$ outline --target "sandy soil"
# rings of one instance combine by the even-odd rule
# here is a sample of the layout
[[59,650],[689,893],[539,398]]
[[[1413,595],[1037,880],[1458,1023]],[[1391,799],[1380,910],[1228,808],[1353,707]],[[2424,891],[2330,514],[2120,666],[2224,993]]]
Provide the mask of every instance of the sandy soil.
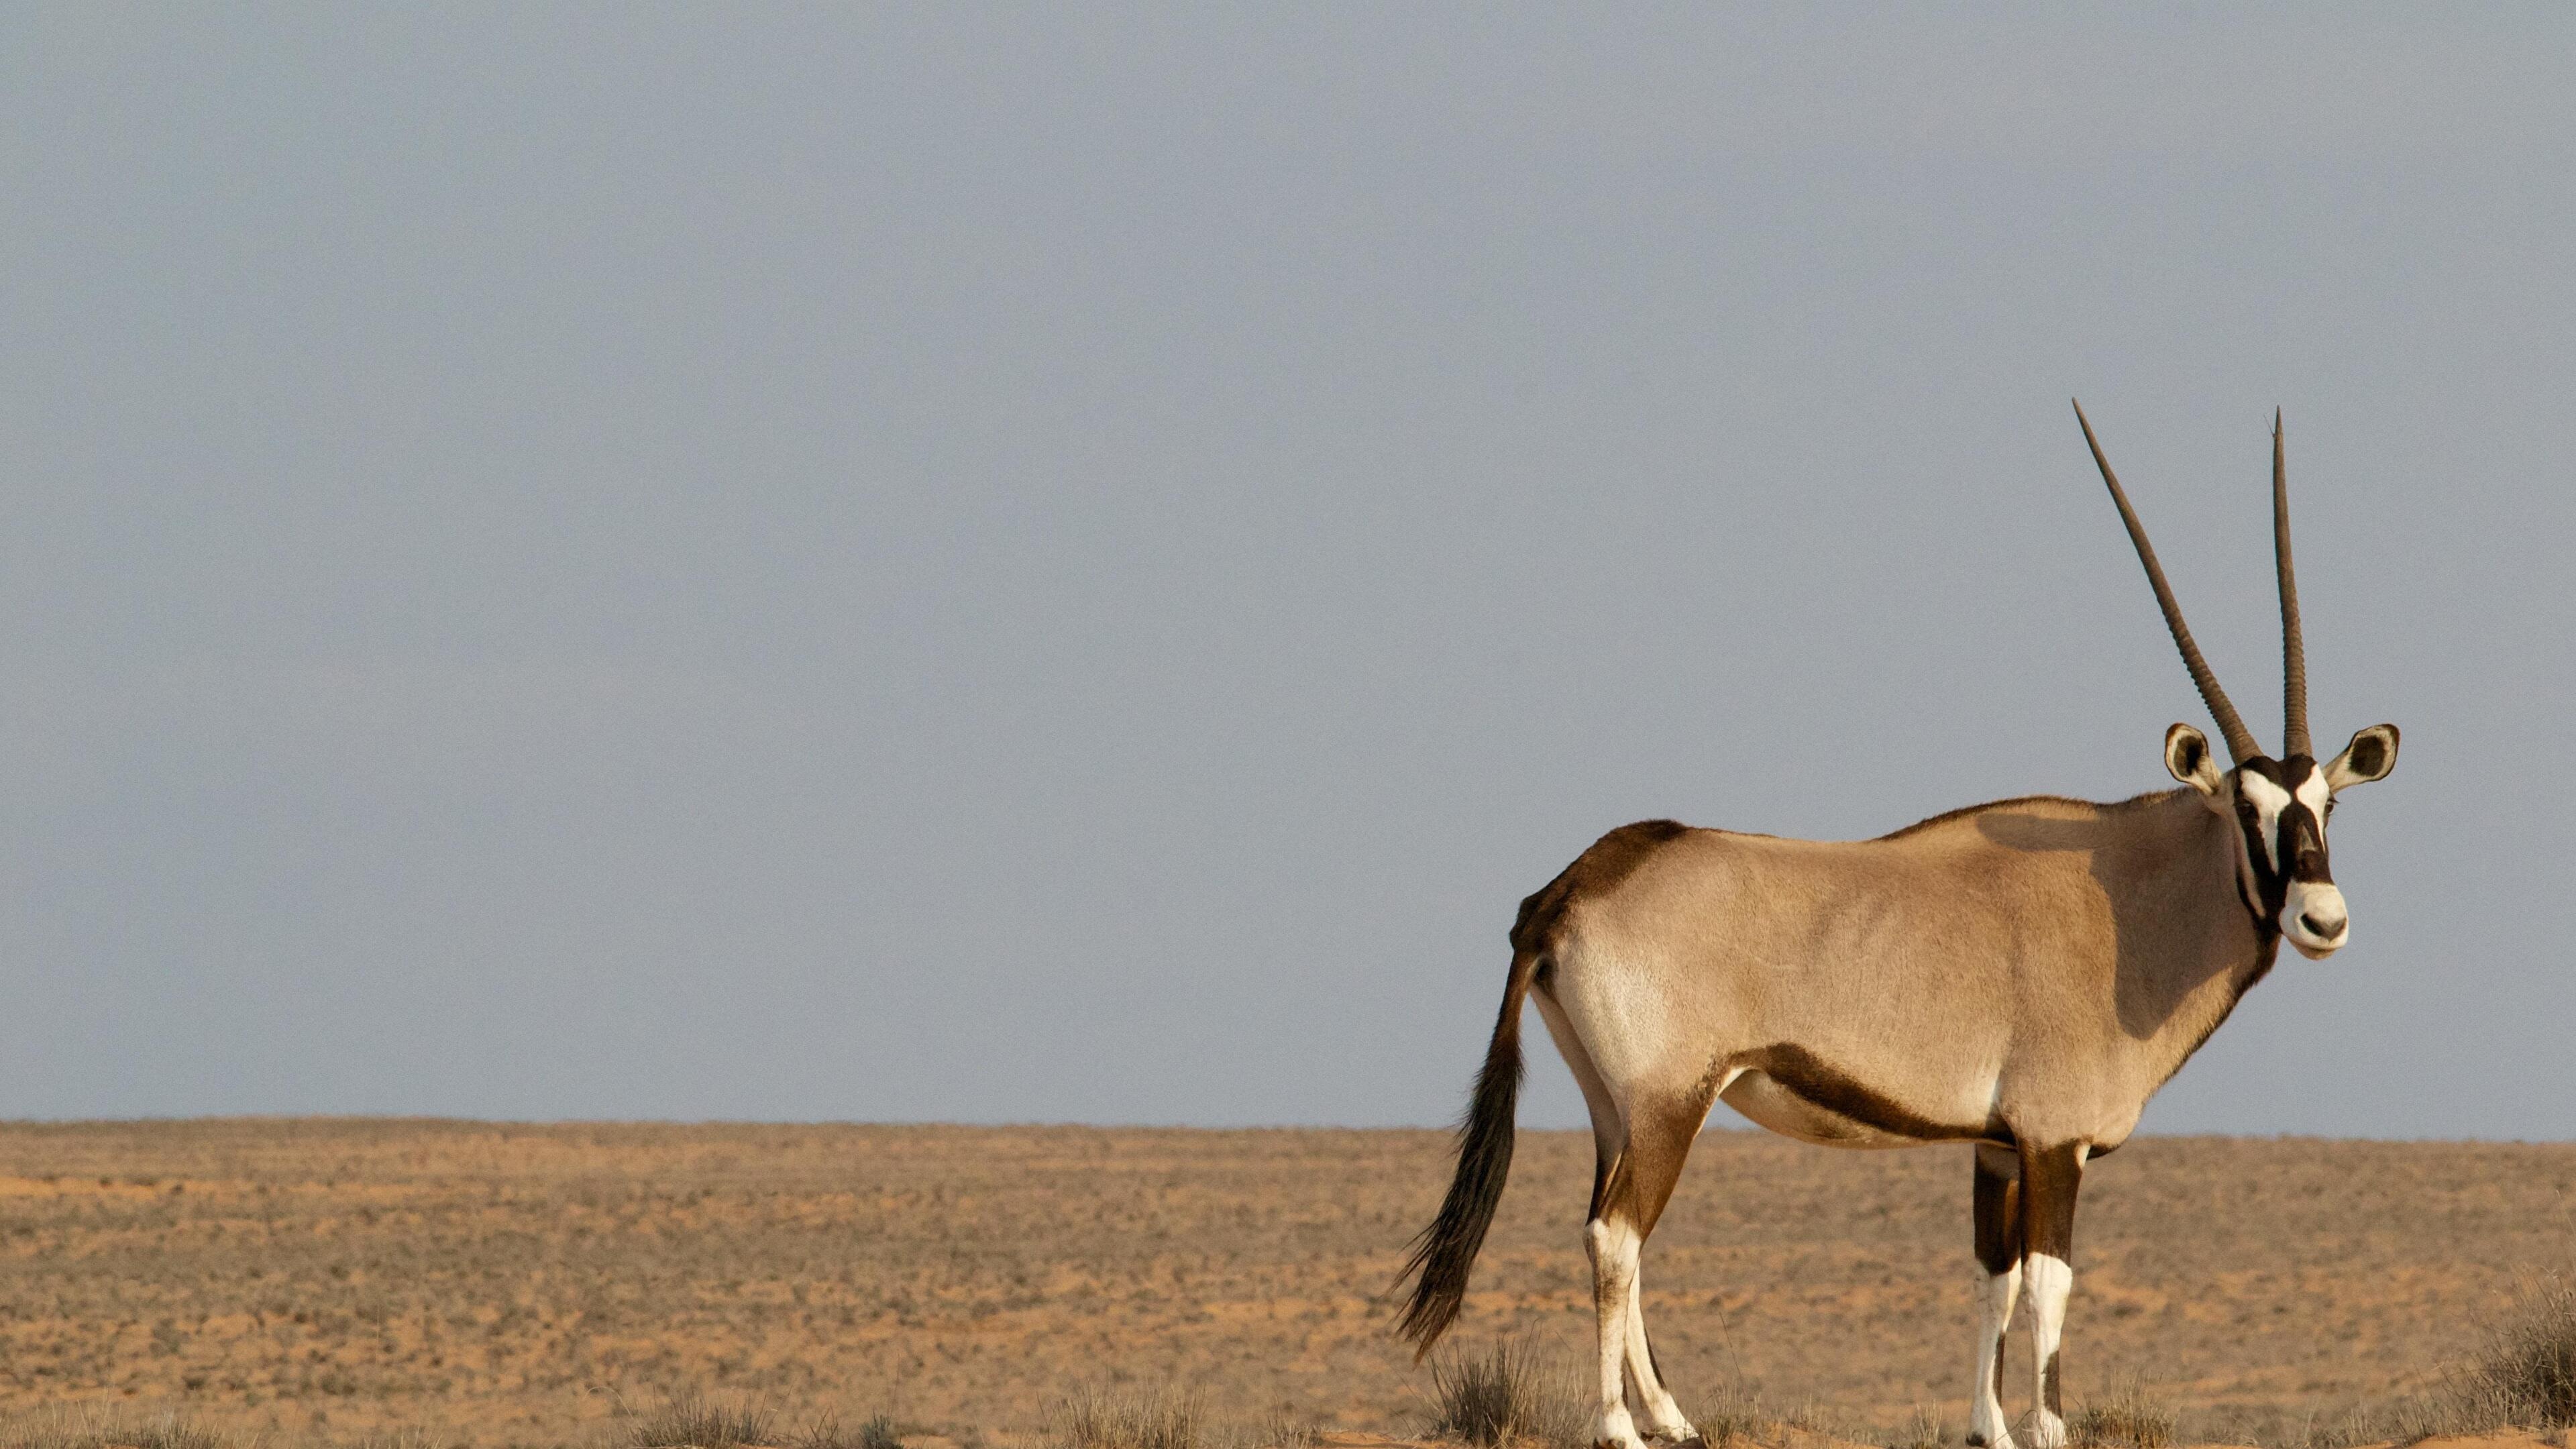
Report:
[[[1196,1385],[1214,1417],[1405,1434],[1420,1425],[1426,1377],[1386,1335],[1384,1290],[1446,1182],[1445,1139],[1423,1132],[492,1124],[364,1120],[0,1125],[0,1414],[60,1403],[180,1407],[213,1426],[347,1432],[416,1425],[483,1442],[557,1442],[601,1433],[617,1409],[688,1387],[767,1401],[782,1420],[881,1413],[948,1434],[1021,1435],[1074,1386]],[[2317,1413],[2426,1386],[2508,1298],[2518,1273],[2576,1260],[2576,1145],[2148,1139],[2097,1165],[2087,1180],[2067,1349],[2069,1398],[2079,1402],[2131,1374],[2210,1425]],[[1747,1132],[1706,1135],[1646,1259],[1645,1291],[1660,1358],[1686,1402],[1736,1383],[1861,1438],[1926,1412],[1962,1422],[1971,1346],[1965,1149],[1834,1154]],[[1456,1341],[1469,1348],[1524,1334],[1571,1351],[1588,1333],[1578,1226],[1590,1179],[1588,1143],[1576,1134],[1528,1134]]]

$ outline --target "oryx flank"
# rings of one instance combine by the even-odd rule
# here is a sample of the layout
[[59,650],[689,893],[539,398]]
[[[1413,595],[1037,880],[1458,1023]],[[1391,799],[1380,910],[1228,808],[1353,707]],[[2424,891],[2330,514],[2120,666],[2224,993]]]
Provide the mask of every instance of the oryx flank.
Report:
[[1589,1104],[1597,1153],[1586,1235],[1598,1328],[1597,1445],[1642,1449],[1633,1398],[1646,1435],[1680,1442],[1696,1435],[1660,1378],[1640,1312],[1639,1259],[1714,1098],[1790,1138],[1844,1148],[1973,1143],[1973,1248],[1982,1273],[1970,1445],[2012,1446],[2000,1399],[2002,1336],[2026,1280],[2036,1379],[2023,1441],[2033,1449],[2063,1445],[2059,1349],[2078,1185],[2086,1163],[2127,1139],[2147,1102],[2271,967],[2282,938],[2313,960],[2349,940],[2345,902],[2329,875],[2325,828],[2337,792],[2390,773],[2400,738],[2392,724],[2363,729],[2328,763],[2312,757],[2277,413],[2273,435],[2273,516],[2285,662],[2285,750],[2265,756],[2198,652],[2147,538],[2078,406],[2078,417],[2181,654],[2229,749],[2234,768],[2219,769],[2201,732],[2179,723],[2165,732],[2164,765],[2183,787],[2107,805],[2040,796],[1966,807],[1868,842],[1816,843],[1646,821],[1611,831],[1520,908],[1502,1005],[1460,1138],[1456,1176],[1407,1267],[1417,1277],[1400,1328],[1425,1352],[1455,1318],[1512,1158],[1523,999],[1533,1000]]

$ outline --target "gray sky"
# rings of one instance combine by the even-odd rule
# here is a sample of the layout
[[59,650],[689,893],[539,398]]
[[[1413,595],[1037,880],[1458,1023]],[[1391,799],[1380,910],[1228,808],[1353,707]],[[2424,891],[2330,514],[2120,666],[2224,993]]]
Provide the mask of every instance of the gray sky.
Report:
[[[0,66],[0,1115],[251,1112],[1377,1124],[1447,1121],[1491,1025],[1514,907],[1606,827],[1647,816],[1822,838],[1872,835],[1957,804],[2037,790],[2109,799],[2160,786],[2163,727],[2202,716],[2065,405],[2083,396],[2223,679],[2268,742],[2280,728],[2265,486],[2270,409],[2285,406],[2319,739],[2397,720],[2401,766],[2338,814],[2334,852],[2356,943],[2327,964],[2288,959],[2149,1111],[2153,1130],[2576,1136],[2569,956],[2575,394],[2576,24],[2562,8],[1761,9],[1187,8],[148,10],[14,10]],[[1581,1120],[1539,1037],[1526,1123]]]

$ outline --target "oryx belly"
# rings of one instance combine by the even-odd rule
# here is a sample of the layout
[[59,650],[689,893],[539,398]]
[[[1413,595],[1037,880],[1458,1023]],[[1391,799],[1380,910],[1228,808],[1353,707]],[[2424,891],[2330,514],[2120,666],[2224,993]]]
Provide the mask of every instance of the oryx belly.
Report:
[[1923,1095],[1876,1083],[1798,1044],[1783,1042],[1730,1055],[1720,1096],[1731,1107],[1760,1126],[1792,1138],[1821,1145],[1863,1148],[1901,1147],[1932,1142],[1985,1139],[2002,1134],[1990,1115],[1991,1083],[1980,1093],[1964,1081]]
[[1918,1145],[1926,1139],[1901,1134],[1868,1123],[1803,1098],[1762,1071],[1745,1070],[1719,1095],[1725,1103],[1753,1123],[1784,1136],[1818,1145],[1859,1148],[1889,1148]]

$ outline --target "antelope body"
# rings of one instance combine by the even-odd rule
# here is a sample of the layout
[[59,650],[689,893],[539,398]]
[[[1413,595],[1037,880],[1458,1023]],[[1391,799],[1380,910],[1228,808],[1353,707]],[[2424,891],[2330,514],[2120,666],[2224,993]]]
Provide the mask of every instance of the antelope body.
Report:
[[2318,959],[2349,940],[2346,906],[2329,873],[2324,827],[2337,791],[2388,774],[2399,744],[2394,725],[2371,726],[2324,765],[2311,754],[2278,418],[2272,493],[2285,655],[2286,749],[2265,757],[2200,657],[2146,537],[2088,425],[2083,429],[2184,659],[2229,747],[2234,767],[2221,771],[2200,731],[2178,723],[2166,733],[2165,765],[2183,787],[2108,805],[2039,796],[1968,807],[1872,841],[1818,843],[1646,822],[1611,831],[1521,907],[1501,1010],[1461,1135],[1456,1177],[1407,1267],[1416,1278],[1400,1327],[1425,1353],[1454,1319],[1510,1164],[1523,1001],[1533,1001],[1586,1098],[1596,1141],[1596,1177],[1586,1229],[1598,1330],[1596,1445],[1640,1449],[1642,1436],[1678,1442],[1697,1438],[1655,1368],[1640,1310],[1639,1259],[1713,1100],[1791,1138],[1843,1148],[1973,1143],[1972,1221],[1981,1315],[1969,1445],[2014,1449],[2000,1400],[2003,1335],[2026,1282],[2036,1381],[2024,1435],[2035,1449],[2064,1444],[2059,1354],[2077,1191],[2085,1163],[2125,1142],[2147,1102],[2272,966],[2281,940]]

